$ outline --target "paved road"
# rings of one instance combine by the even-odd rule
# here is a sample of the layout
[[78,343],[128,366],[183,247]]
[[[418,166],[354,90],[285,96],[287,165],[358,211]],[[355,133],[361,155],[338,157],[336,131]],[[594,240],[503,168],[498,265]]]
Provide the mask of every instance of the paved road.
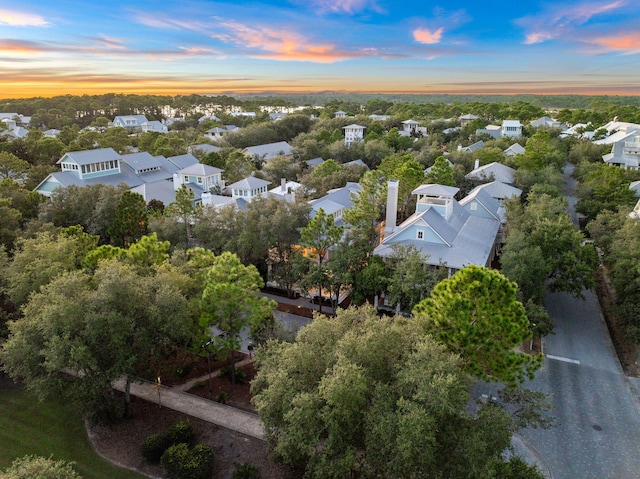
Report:
[[[625,377],[613,347],[596,298],[592,291],[584,291],[585,300],[576,299],[564,293],[548,294],[545,301],[547,309],[556,322],[554,333],[544,339],[545,362],[542,369],[528,387],[551,393],[559,426],[550,430],[525,430],[521,435],[542,457],[555,479],[634,479],[640,477],[640,403],[632,385],[636,380]],[[568,177],[574,168],[569,166],[564,170],[569,211],[575,223],[573,188],[575,183]]]

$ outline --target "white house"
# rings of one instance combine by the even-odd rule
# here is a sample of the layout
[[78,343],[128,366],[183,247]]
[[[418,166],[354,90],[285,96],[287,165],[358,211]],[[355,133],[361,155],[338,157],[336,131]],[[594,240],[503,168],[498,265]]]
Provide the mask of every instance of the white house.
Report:
[[223,139],[229,132],[226,128],[219,127],[215,127],[208,130],[204,133],[204,136],[209,139],[215,141]]
[[346,112],[340,110],[334,113],[335,118],[345,118],[346,116]]
[[222,191],[225,186],[221,176],[222,170],[218,168],[199,163],[196,163],[180,170],[173,175],[173,186],[176,191],[184,184],[194,184],[204,192],[208,192],[213,191],[217,193]]
[[295,192],[304,185],[302,184],[291,180],[287,181],[286,178],[281,178],[281,184],[278,186],[268,191],[268,195],[276,197],[274,198],[285,200],[291,202],[295,202]]
[[141,124],[140,127],[142,132],[149,132],[168,133],[168,126],[164,124],[159,121],[148,121]]
[[364,137],[364,131],[366,127],[359,125],[355,124],[351,124],[342,128],[344,130],[345,140],[345,145],[349,146],[353,143],[363,141]]
[[148,122],[146,116],[142,115],[125,115],[123,116],[116,116],[113,121],[111,125],[113,127],[122,127],[128,129],[132,129],[141,128],[143,124]]
[[471,114],[468,114],[464,115],[459,118],[460,120],[461,127],[463,127],[475,120],[479,118],[478,116]]
[[420,123],[416,121],[411,119],[409,120],[402,121],[403,127],[403,131],[407,132],[411,134],[416,134],[418,131]]
[[501,133],[502,137],[507,137],[514,138],[522,136],[522,125],[519,120],[503,120],[501,128]]
[[231,190],[232,198],[239,198],[248,202],[257,197],[266,194],[268,185],[272,182],[251,176],[250,176],[228,186],[227,190]]
[[632,130],[623,135],[615,142],[613,144],[611,152],[603,156],[603,161],[608,164],[620,167],[625,169],[636,170],[640,169],[640,130]]

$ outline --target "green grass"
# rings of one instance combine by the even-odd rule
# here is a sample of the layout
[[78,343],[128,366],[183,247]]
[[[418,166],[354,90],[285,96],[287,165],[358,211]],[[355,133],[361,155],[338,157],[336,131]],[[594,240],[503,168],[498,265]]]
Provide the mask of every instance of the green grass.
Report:
[[74,469],[85,479],[141,479],[145,476],[115,466],[100,457],[93,449],[88,440],[83,421],[69,406],[56,401],[40,402],[21,388],[0,392],[0,469],[4,469],[16,458],[29,454],[33,454],[56,459],[75,462]]

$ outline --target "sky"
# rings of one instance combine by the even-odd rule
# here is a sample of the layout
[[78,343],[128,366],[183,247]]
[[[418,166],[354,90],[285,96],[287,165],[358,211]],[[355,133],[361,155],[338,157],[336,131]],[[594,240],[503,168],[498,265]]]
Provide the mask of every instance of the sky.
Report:
[[170,95],[193,94],[352,92],[368,93],[583,94],[640,95],[640,0],[491,1],[291,0],[280,1],[140,0],[81,1],[71,0],[0,0],[0,98],[117,93]]

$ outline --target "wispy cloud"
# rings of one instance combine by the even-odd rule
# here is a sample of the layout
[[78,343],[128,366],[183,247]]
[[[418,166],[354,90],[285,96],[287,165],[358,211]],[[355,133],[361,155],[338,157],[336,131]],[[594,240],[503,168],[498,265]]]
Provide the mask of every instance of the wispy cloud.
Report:
[[333,42],[315,41],[306,37],[300,33],[286,27],[278,28],[263,26],[251,26],[232,20],[217,19],[221,22],[217,26],[224,28],[224,33],[215,33],[210,36],[226,43],[230,43],[241,49],[246,49],[245,54],[255,58],[268,59],[284,61],[302,61],[322,63],[330,63],[355,58],[373,56],[384,56],[385,54],[373,48],[354,50],[343,49]]
[[617,0],[606,3],[596,2],[587,2],[574,5],[556,5],[537,15],[525,17],[515,20],[516,24],[524,28],[525,32],[525,44],[534,44],[563,37],[570,34],[574,29],[589,22],[594,17],[615,11],[627,5],[627,0]]
[[413,31],[413,36],[416,41],[420,43],[427,44],[436,44],[440,42],[444,31],[444,27],[441,27],[436,30],[432,30],[425,28],[418,28]]
[[51,25],[42,16],[26,12],[16,11],[17,10],[0,9],[0,25],[4,25],[22,27],[45,27]]
[[621,34],[593,38],[590,42],[605,49],[611,51],[618,51],[625,55],[634,54],[640,54],[640,33],[636,32],[631,32],[629,33],[619,33]]
[[379,6],[375,0],[312,0],[304,1],[294,0],[294,4],[309,6],[311,7],[320,13],[344,13],[352,15],[366,11],[373,11],[377,13],[384,13],[384,9]]

